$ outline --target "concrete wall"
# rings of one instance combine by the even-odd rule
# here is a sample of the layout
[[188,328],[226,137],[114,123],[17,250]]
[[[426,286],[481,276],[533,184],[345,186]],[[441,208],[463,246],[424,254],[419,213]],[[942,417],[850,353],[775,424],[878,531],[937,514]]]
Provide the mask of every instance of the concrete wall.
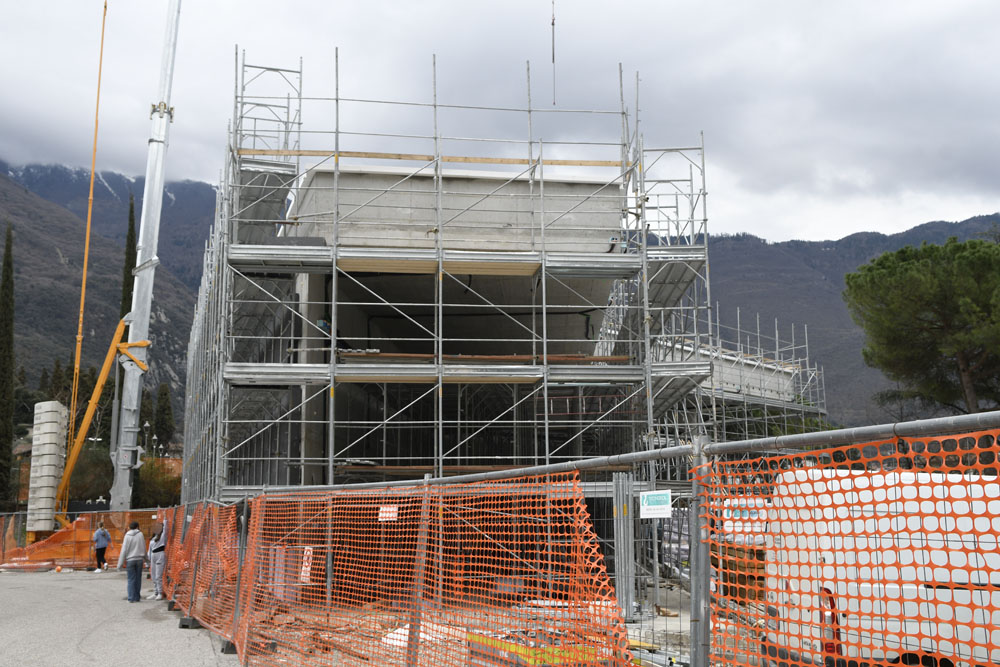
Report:
[[[510,174],[446,171],[443,178],[442,223],[445,248],[471,250],[532,250],[540,248],[542,208],[547,223],[545,248],[555,251],[605,253],[621,240],[622,197],[618,185],[602,188],[603,182],[544,181],[544,200],[540,197],[541,186],[522,179],[504,185]],[[349,246],[435,248],[436,194],[432,171],[422,172],[400,183],[408,171],[372,168],[364,171],[341,170],[338,187],[339,205],[342,218],[339,233],[340,244]],[[332,237],[332,213],[335,207],[333,170],[313,170],[305,176],[288,216],[299,224],[286,230],[290,236]]]

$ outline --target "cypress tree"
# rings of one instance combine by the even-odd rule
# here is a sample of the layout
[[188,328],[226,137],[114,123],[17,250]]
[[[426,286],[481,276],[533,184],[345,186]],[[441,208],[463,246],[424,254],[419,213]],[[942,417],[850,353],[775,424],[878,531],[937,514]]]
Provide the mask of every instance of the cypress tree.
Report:
[[111,436],[113,397],[114,390],[113,379],[109,379],[105,384],[99,402],[99,407],[95,415],[96,427],[96,435],[102,439],[102,446],[106,449],[110,447]]
[[[130,312],[131,308],[134,283],[133,271],[137,260],[135,219],[135,206],[134,197],[130,192],[129,201],[128,226],[125,247],[125,255],[123,267],[120,309],[120,319]],[[122,384],[123,370],[120,364],[116,362],[113,370],[113,374],[109,379],[108,385],[113,386]],[[106,427],[110,444],[111,420],[109,416]],[[123,341],[127,340],[128,332],[127,327],[123,335]],[[112,397],[110,403],[114,402],[113,393]]]
[[11,478],[12,452],[14,437],[14,286],[12,251],[12,228],[9,222],[6,231],[5,247],[0,275],[0,504],[6,504],[12,497]]
[[[154,405],[150,393],[143,387],[140,401],[139,422],[138,444],[145,446],[147,436],[150,440],[155,432],[154,427],[155,420]],[[150,426],[148,436],[146,435],[144,427],[147,422]]]
[[[79,428],[87,409],[95,387],[97,382],[97,369],[92,365],[85,370],[81,371],[79,379],[78,399],[77,410],[76,423]],[[92,429],[94,425],[92,421],[90,428]]]
[[71,402],[74,377],[75,361],[74,351],[70,349],[68,361],[64,366],[63,381],[61,391],[64,398],[58,399],[68,408]]
[[123,268],[123,275],[120,310],[120,318],[124,317],[131,309],[134,281],[133,272],[137,259],[134,202],[134,196],[130,194],[127,237],[125,247],[125,258]]
[[154,430],[161,444],[166,448],[168,444],[173,438],[175,427],[170,397],[169,383],[161,383],[158,388],[155,417]]

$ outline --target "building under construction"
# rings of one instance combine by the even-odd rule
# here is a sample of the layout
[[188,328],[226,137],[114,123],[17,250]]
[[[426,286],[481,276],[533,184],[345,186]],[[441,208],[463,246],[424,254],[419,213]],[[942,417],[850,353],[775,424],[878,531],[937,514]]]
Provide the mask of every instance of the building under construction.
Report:
[[[271,488],[422,478],[628,452],[686,441],[698,433],[721,440],[778,419],[806,425],[823,411],[822,380],[799,346],[762,342],[758,328],[756,346],[723,345],[710,313],[704,152],[700,140],[676,148],[645,139],[634,99],[619,74],[606,110],[533,108],[529,83],[522,103],[500,108],[443,103],[432,88],[423,103],[343,97],[337,79],[334,97],[304,98],[301,71],[256,66],[240,61],[229,144],[189,348],[183,500],[233,500]],[[611,495],[611,485],[597,473],[588,483],[591,498]],[[644,485],[681,473],[650,467]]]

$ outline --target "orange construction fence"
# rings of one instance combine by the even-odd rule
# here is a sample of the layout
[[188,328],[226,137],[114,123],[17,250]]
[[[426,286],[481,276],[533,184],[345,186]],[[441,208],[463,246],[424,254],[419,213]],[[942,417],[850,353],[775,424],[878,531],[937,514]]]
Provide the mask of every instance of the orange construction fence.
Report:
[[68,527],[57,531],[47,538],[25,546],[12,546],[20,541],[16,533],[23,532],[23,515],[11,515],[0,518],[0,526],[3,530],[0,540],[0,567],[7,569],[38,570],[60,566],[66,568],[92,568],[97,566],[92,537],[101,521],[111,537],[111,544],[104,554],[110,568],[115,566],[121,542],[130,522],[137,521],[145,536],[151,536],[153,526],[157,521],[157,510],[136,510],[121,512],[97,512],[80,514]]
[[631,662],[624,624],[607,576],[576,473],[542,477],[455,485],[431,485],[260,496],[235,506],[197,505],[186,517],[184,507],[164,513],[174,529],[168,539],[167,594],[182,611],[233,642],[246,665],[568,665],[625,665]]
[[937,438],[902,438],[750,460],[709,464],[697,471],[707,490],[708,543],[714,569],[712,604],[712,660],[728,664],[794,667],[801,665],[917,664],[942,666],[1000,664],[1000,484],[996,430]]
[[157,511],[87,514],[45,541],[6,552],[3,567],[89,567],[93,561],[90,537],[101,519],[114,537],[108,558],[112,564],[128,521],[137,520],[147,538],[155,522],[166,522],[168,535],[164,588],[168,598],[184,613],[233,643],[245,665],[378,664],[421,665],[625,665],[631,662],[626,632],[592,527],[576,472],[491,482],[346,490],[260,496],[228,507],[209,502]]
[[[207,502],[155,512],[168,526],[166,592],[176,607],[231,642],[244,665],[625,665],[631,662],[625,626],[605,569],[577,472],[496,481],[380,487],[263,495],[228,506]],[[791,454],[712,463],[696,468],[707,547],[691,562],[690,581],[708,585],[708,625],[710,661],[700,663],[773,667],[851,667],[884,664],[960,667],[1000,663],[1000,463],[997,459],[999,429],[932,438],[905,437]],[[84,566],[91,562],[90,539],[96,521],[103,519],[118,546],[126,523],[137,519],[148,537],[154,512],[85,514],[69,528],[38,544],[10,549],[6,546],[17,526],[4,517],[4,567]],[[692,612],[692,629],[703,633],[705,615]]]

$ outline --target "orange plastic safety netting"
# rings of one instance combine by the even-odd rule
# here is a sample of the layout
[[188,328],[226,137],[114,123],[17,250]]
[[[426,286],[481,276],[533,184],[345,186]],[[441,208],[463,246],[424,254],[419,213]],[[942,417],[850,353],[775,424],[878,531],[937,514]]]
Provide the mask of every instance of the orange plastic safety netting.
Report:
[[162,512],[168,527],[166,550],[167,556],[163,574],[163,590],[167,599],[173,599],[177,583],[177,579],[180,568],[178,564],[185,525],[185,508],[181,506],[167,509]]
[[948,665],[1000,663],[1000,465],[997,461],[997,430],[937,438],[907,438],[743,461],[715,463],[697,471],[708,492],[709,547],[714,568],[712,604],[712,648],[715,660],[733,664],[824,665],[887,663]]
[[8,553],[13,554],[14,551],[25,546],[25,530],[26,516],[23,512],[14,514],[0,515],[0,564],[6,562]]
[[[204,503],[197,507],[183,540],[179,535],[168,541],[167,559],[169,574],[165,583],[166,592],[182,611],[224,638],[232,639],[238,591],[239,570],[238,533],[235,507]],[[176,512],[179,517],[184,516],[182,507]]]
[[[137,510],[122,512],[100,512],[81,514],[68,526],[60,529],[43,539],[19,548],[5,548],[0,566],[5,569],[39,570],[54,567],[88,568],[96,566],[93,535],[99,523],[103,523],[111,538],[111,544],[106,550],[105,557],[109,567],[115,566],[122,540],[130,522],[137,521],[144,536],[148,539],[157,520],[156,510]],[[4,537],[15,539],[13,535],[7,536],[15,524],[10,523]]]
[[625,630],[589,519],[576,474],[485,483],[387,488],[262,497],[251,501],[249,532],[242,574],[237,645],[247,665],[391,664],[406,665],[624,665],[630,663]]
[[172,516],[174,528],[168,536],[166,563],[164,573],[164,590],[168,598],[181,605],[183,609],[190,607],[194,588],[194,566],[201,543],[201,535],[202,517],[209,504],[200,502],[188,511],[184,506],[175,508]]

